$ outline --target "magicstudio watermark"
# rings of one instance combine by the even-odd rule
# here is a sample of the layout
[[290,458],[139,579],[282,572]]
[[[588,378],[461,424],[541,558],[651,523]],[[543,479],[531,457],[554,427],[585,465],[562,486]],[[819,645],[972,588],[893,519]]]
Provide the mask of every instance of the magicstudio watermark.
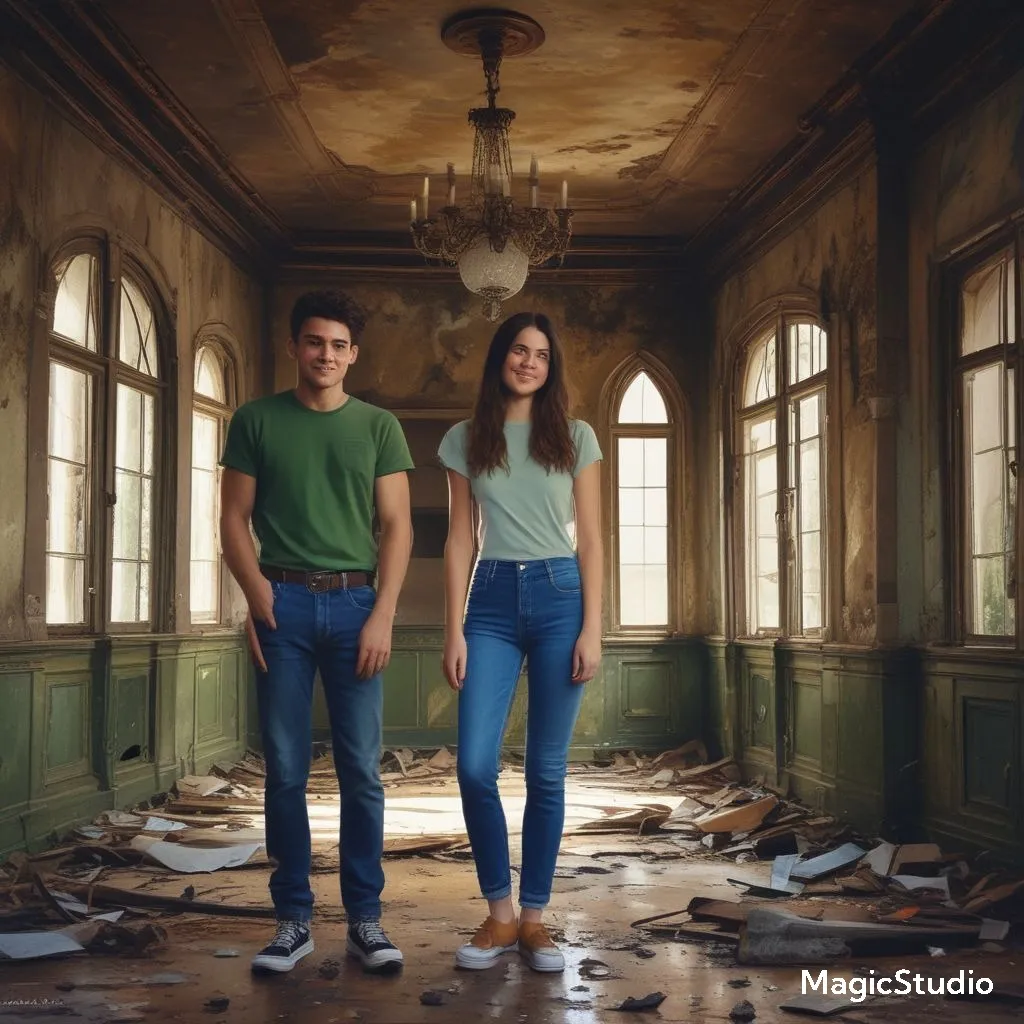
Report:
[[814,992],[848,998],[852,1002],[861,1002],[871,996],[953,995],[957,996],[990,995],[994,987],[993,981],[986,977],[974,977],[974,970],[961,970],[958,974],[947,977],[932,977],[902,969],[891,975],[878,974],[871,968],[868,974],[846,978],[823,969],[815,976],[813,972],[803,968],[801,976],[801,993],[805,995]]

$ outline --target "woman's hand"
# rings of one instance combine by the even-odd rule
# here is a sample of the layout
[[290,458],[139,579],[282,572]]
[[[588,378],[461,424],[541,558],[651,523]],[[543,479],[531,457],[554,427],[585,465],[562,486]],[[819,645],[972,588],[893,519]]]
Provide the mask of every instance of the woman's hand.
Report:
[[579,683],[586,683],[593,679],[599,666],[601,658],[601,635],[599,630],[592,630],[584,629],[578,637],[573,654],[573,670],[572,681]]
[[446,679],[449,685],[453,690],[458,691],[462,689],[466,671],[467,659],[467,644],[463,633],[460,629],[457,634],[450,635],[446,633],[442,661],[442,668]]

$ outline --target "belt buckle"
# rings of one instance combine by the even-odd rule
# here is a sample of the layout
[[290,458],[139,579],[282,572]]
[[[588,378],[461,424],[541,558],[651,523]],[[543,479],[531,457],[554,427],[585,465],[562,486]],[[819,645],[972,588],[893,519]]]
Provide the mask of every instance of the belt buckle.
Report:
[[308,591],[315,594],[324,592],[329,589],[331,573],[325,572],[317,572],[319,573],[308,574],[306,583]]

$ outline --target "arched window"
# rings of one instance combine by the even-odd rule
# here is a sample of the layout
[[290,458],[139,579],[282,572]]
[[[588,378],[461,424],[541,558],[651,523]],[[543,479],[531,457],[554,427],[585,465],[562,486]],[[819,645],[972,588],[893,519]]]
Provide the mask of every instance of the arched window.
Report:
[[674,461],[676,424],[661,389],[646,368],[639,367],[626,374],[614,405],[611,432],[614,449],[613,476],[613,516],[615,536],[615,619],[620,628],[665,631],[671,629],[675,618],[674,575],[669,573],[669,566],[674,564],[677,539],[673,525],[678,512],[674,507],[675,466]]
[[[58,260],[53,269],[56,291],[49,332],[49,419],[47,459],[46,620],[50,626],[78,631],[143,628],[152,623],[154,608],[153,572],[160,405],[162,389],[156,309],[148,281],[131,265],[115,272],[112,289],[101,285],[101,267],[111,267],[110,249],[98,241],[80,246]],[[116,296],[116,310],[104,309],[106,296]]]
[[823,583],[826,569],[825,490],[825,429],[827,386],[827,335],[816,323],[781,316],[770,329],[758,336],[747,348],[739,392],[739,449],[742,454],[741,507],[743,572],[741,578],[745,623],[741,631],[751,635],[766,634],[821,636],[825,621],[826,606]]
[[193,383],[191,505],[190,614],[192,624],[212,624],[221,622],[223,577],[219,530],[220,502],[220,470],[218,464],[234,399],[231,377],[226,360],[214,344],[204,343],[196,351]]

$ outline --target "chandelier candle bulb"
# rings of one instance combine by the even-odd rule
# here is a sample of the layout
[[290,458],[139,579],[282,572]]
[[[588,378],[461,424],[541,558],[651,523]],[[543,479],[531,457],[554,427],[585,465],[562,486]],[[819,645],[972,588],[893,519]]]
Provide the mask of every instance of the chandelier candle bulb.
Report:
[[567,181],[563,179],[561,187],[561,201],[560,208],[564,209],[568,209],[568,190]]
[[535,209],[538,205],[538,187],[535,183],[530,186],[530,207]]
[[425,176],[423,180],[422,198],[423,208],[423,220],[427,219],[428,215],[429,201],[429,177]]
[[410,200],[410,219],[414,224],[417,220],[417,208],[416,199],[414,198]]

